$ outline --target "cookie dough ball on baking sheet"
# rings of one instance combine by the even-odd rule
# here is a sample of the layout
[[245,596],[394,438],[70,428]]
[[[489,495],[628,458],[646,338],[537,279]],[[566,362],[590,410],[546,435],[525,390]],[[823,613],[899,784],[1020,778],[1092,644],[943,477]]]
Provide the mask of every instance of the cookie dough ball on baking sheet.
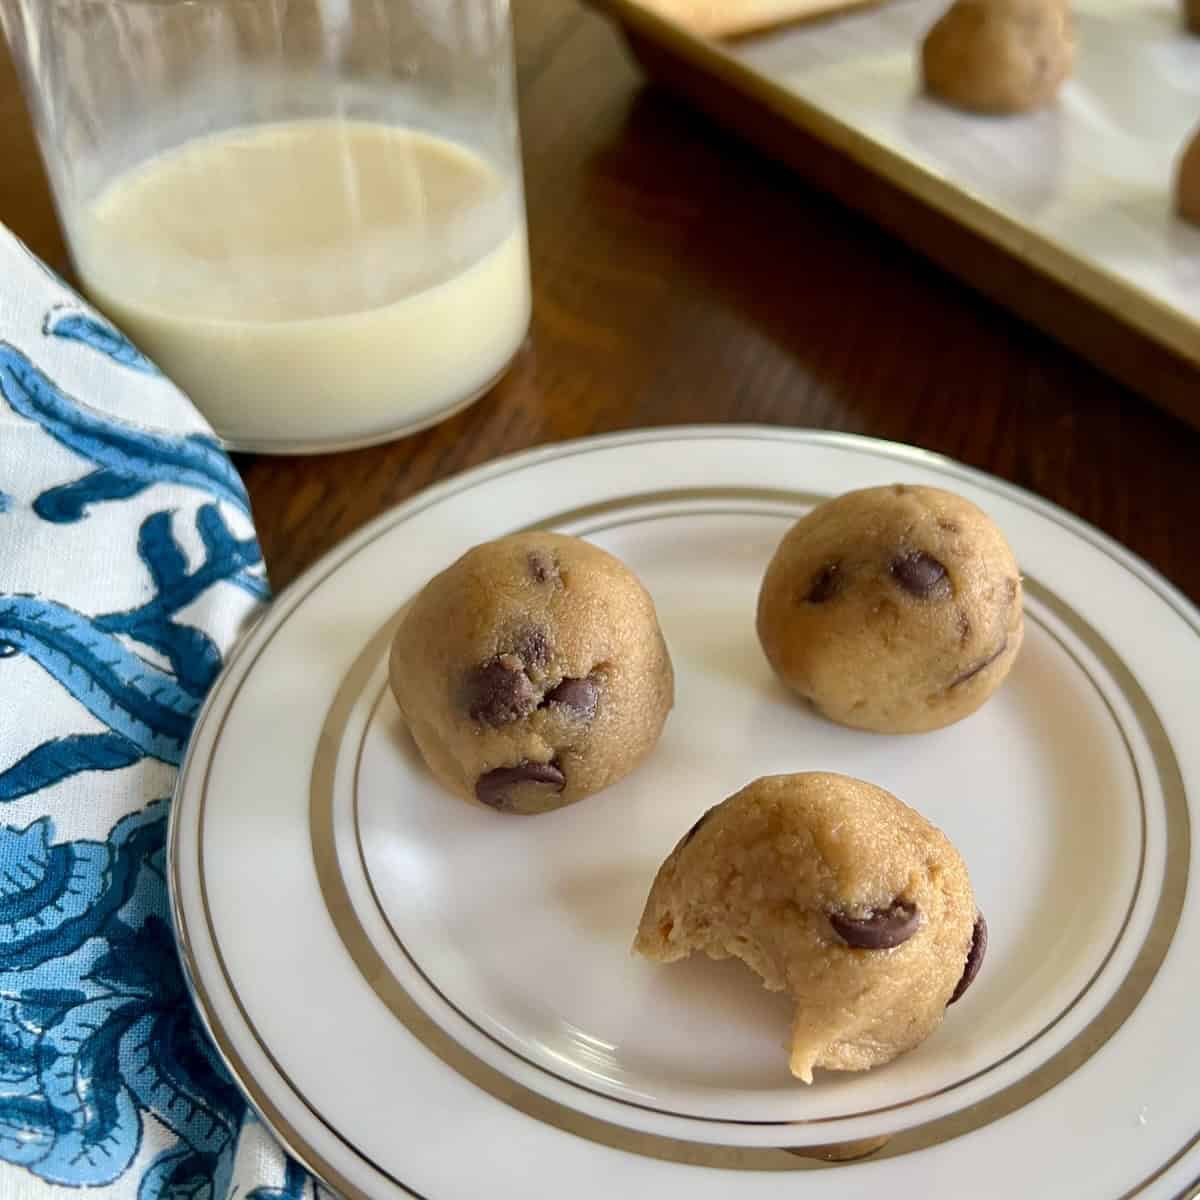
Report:
[[[1186,143],[1179,158],[1176,170],[1175,187],[1175,198],[1176,210],[1181,217],[1196,225],[1200,225],[1200,129],[1198,129]],[[1196,6],[1200,10],[1200,0]]]
[[1050,104],[1073,68],[1074,46],[1069,10],[1064,0],[957,0],[928,32],[920,50],[925,87],[935,97],[958,108],[988,114],[1019,114]]

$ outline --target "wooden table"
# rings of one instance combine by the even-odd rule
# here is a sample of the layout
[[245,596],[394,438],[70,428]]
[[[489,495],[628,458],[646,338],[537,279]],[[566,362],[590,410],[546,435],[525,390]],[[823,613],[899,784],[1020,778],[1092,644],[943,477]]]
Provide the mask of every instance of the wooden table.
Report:
[[[569,0],[514,0],[535,292],[534,336],[509,377],[483,402],[428,432],[382,448],[319,458],[241,460],[273,582],[280,587],[361,523],[434,481],[508,451],[603,431],[694,422],[750,421],[841,430],[915,443],[1014,481],[1078,514],[1128,545],[1200,602],[1200,436],[948,278],[902,247],[643,83],[610,27]],[[11,69],[0,55],[0,218],[52,263],[64,261],[61,242]]]

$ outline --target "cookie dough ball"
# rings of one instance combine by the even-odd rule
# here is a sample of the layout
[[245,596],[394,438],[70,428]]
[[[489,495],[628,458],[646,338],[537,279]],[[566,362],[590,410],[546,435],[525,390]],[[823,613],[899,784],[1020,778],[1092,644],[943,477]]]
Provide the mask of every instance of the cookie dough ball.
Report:
[[636,578],[618,559],[581,539],[548,533],[512,535],[474,548],[426,585],[408,609],[392,645],[389,674],[392,692],[430,770],[451,792],[505,812],[532,814],[558,808],[591,795],[628,774],[655,745],[673,702],[673,670],[651,598]]
[[765,653],[783,682],[837,723],[884,733],[922,732],[946,726],[973,713],[995,692],[1011,669],[1023,639],[1022,586],[1017,564],[1001,532],[979,508],[952,493],[927,487],[897,485],[851,492],[821,505],[797,523],[784,538],[766,572],[758,602],[758,632]]
[[928,33],[922,46],[922,64],[926,89],[940,99],[959,108],[989,114],[1015,114],[1035,109],[1052,102],[1061,84],[1071,73],[1074,51],[1069,11],[1065,0],[957,0]]
[[814,1069],[862,1070],[881,1065],[926,1039],[940,1023],[946,1006],[959,998],[977,974],[986,946],[986,931],[961,857],[941,832],[891,794],[866,782],[835,774],[809,773],[761,778],[710,811],[679,842],[656,875],[636,937],[635,950],[654,961],[673,962],[700,950],[715,959],[735,957],[751,968],[771,991],[787,991],[796,1003],[789,1060],[793,1075],[811,1084]]
[[1187,143],[1179,160],[1176,176],[1176,208],[1179,215],[1194,224],[1200,225],[1200,130],[1198,130]]

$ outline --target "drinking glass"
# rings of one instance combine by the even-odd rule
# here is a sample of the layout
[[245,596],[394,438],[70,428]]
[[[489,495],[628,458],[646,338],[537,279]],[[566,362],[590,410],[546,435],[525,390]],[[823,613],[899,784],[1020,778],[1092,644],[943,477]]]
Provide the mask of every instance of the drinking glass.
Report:
[[88,297],[190,396],[230,447],[280,453],[321,451],[382,441],[423,428],[476,399],[502,374],[527,335],[530,313],[530,284],[508,0],[0,0],[0,18],[26,93],[75,271]]

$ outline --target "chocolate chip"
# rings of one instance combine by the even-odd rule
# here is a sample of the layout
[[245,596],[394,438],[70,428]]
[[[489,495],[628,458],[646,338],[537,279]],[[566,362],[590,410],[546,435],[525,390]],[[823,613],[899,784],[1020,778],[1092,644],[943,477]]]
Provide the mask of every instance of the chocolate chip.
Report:
[[821,568],[812,579],[805,601],[812,604],[821,604],[827,602],[839,591],[842,582],[839,563],[832,563]]
[[539,583],[545,583],[558,576],[558,567],[552,556],[547,552],[540,550],[534,550],[529,553],[527,560],[529,572],[533,579]]
[[522,632],[516,640],[514,651],[528,668],[544,668],[551,658],[551,643],[548,631],[540,627],[532,627]]
[[978,974],[985,956],[988,942],[988,930],[986,921],[981,911],[977,916],[974,926],[972,940],[965,963],[962,975],[953,993],[948,1001],[947,1006],[956,1002],[967,990]]
[[914,935],[921,924],[916,906],[904,900],[896,899],[888,909],[871,911],[865,918],[852,917],[842,913],[829,913],[829,920],[834,932],[851,947],[869,950],[891,949],[904,943]]
[[1006,581],[1006,588],[1008,596],[1008,601],[1011,605],[1016,599],[1019,588],[1019,581],[1015,578],[1008,578]]
[[576,678],[566,677],[544,697],[543,705],[550,704],[560,705],[568,709],[576,718],[590,720],[596,715],[599,699],[600,688],[597,682],[591,678]]
[[565,775],[556,763],[534,763],[526,761],[512,767],[495,768],[478,778],[475,789],[478,800],[482,803],[498,810],[505,810],[511,802],[513,793],[517,788],[529,786],[544,787],[556,793],[562,791],[565,785]]
[[537,693],[529,679],[509,655],[480,665],[469,673],[464,686],[465,706],[471,719],[494,726],[500,726],[521,719],[537,707]]
[[1007,635],[997,650],[981,661],[973,665],[955,679],[949,686],[955,688],[967,682],[983,671],[1005,653],[1008,643]]
[[900,586],[912,595],[922,598],[928,598],[949,590],[949,582],[945,567],[937,559],[923,551],[915,551],[896,557],[890,565],[890,572]]

